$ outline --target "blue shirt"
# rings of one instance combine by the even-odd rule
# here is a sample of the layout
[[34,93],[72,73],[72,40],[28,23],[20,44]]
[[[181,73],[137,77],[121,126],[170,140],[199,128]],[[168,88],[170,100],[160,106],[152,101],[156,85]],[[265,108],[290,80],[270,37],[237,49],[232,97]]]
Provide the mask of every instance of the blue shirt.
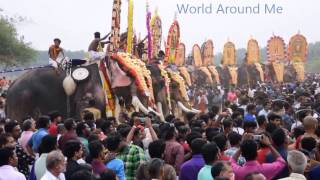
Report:
[[183,164],[182,164],[179,177],[179,180],[196,180],[199,172],[200,170],[205,164],[204,160],[202,155],[196,154],[198,155],[193,155],[191,159]]
[[32,148],[34,152],[38,152],[38,149],[41,143],[43,137],[47,135],[48,135],[47,129],[43,128],[41,128],[35,132],[32,136],[28,142],[28,146],[29,144]]
[[124,163],[121,159],[114,159],[110,161],[109,161],[106,165],[107,168],[113,170],[116,174],[119,179],[120,180],[126,180],[125,176]]
[[320,165],[319,165],[315,167],[309,172],[309,178],[307,179],[312,180],[318,180],[320,176]]
[[256,118],[253,114],[247,113],[244,117],[244,121],[247,121],[256,122]]

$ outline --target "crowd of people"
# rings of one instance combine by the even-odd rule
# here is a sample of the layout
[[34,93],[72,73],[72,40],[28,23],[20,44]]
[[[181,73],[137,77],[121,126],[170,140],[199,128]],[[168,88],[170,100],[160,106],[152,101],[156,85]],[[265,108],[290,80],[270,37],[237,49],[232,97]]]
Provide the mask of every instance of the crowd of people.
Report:
[[[260,84],[256,87],[232,88],[228,90],[219,87],[214,88],[190,89],[188,93],[194,100],[194,105],[203,109],[201,114],[188,113],[180,117],[172,115],[167,116],[164,123],[153,114],[144,114],[137,112],[130,114],[122,114],[118,119],[114,117],[102,118],[100,112],[94,106],[94,100],[90,100],[90,107],[85,110],[79,119],[72,118],[64,119],[60,112],[52,110],[48,115],[39,116],[36,120],[29,116],[19,120],[10,120],[5,118],[5,114],[1,115],[0,128],[0,180],[8,179],[13,180],[65,180],[117,180],[155,180],[267,180],[275,179],[302,180],[306,179],[313,180],[320,180],[320,128],[319,124],[320,102],[319,74],[307,75],[306,81],[302,83],[290,83],[276,84],[268,83]],[[1,98],[0,111],[5,103],[5,94]]]

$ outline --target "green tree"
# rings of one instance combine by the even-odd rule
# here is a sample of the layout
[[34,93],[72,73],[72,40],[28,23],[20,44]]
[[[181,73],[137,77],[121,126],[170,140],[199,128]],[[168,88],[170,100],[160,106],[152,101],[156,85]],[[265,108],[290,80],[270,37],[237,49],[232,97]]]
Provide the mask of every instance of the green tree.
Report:
[[[11,17],[5,16],[0,14],[0,66],[9,67],[13,65],[24,65],[29,63],[35,60],[36,55],[36,51],[32,48],[31,49],[30,43],[28,43],[24,42],[23,37],[19,37],[15,26],[16,23],[24,21],[25,20],[21,17]],[[1,14],[1,10],[0,8],[0,12]]]

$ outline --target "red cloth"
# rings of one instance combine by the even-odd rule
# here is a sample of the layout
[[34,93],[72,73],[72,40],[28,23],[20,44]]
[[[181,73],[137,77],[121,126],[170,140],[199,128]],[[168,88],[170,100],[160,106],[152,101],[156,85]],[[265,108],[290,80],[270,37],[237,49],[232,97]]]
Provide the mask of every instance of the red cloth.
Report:
[[53,136],[57,136],[57,127],[56,123],[51,123],[48,130],[48,133]]
[[260,164],[265,163],[267,154],[270,153],[270,150],[267,146],[266,148],[262,148],[259,150],[258,151],[257,159],[256,159]]
[[224,156],[224,152],[221,152],[221,155],[219,160],[224,161],[230,161],[230,157],[225,155]]

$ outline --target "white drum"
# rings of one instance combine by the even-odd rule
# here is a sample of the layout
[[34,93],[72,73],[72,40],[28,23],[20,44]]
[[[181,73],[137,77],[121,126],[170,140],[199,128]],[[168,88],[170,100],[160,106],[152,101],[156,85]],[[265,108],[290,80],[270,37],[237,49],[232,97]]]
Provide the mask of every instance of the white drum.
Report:
[[77,81],[81,81],[85,80],[89,77],[89,73],[88,69],[87,69],[83,67],[78,67],[80,68],[75,68],[77,69],[73,70],[72,75],[73,79]]

